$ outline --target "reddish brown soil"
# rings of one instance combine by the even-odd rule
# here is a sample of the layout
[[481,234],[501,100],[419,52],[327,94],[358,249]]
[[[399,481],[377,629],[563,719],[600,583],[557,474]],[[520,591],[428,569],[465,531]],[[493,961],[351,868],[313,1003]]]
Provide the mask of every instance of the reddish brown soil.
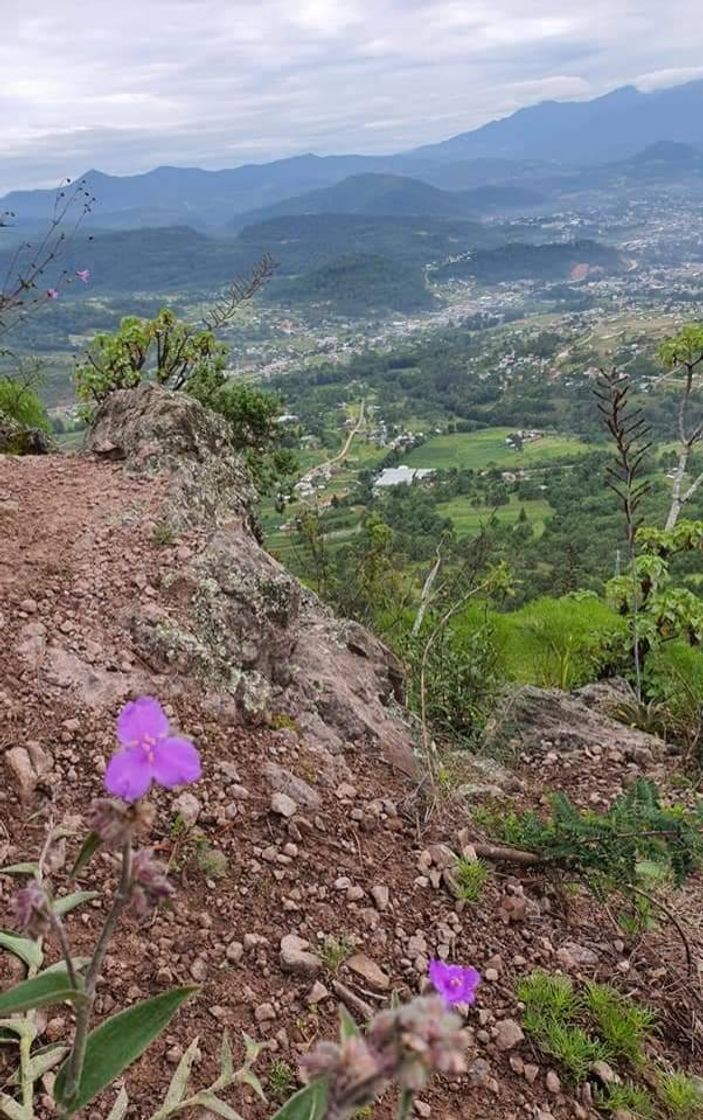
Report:
[[[114,745],[114,718],[126,693],[147,689],[170,704],[176,724],[197,741],[204,759],[205,779],[192,790],[202,804],[197,829],[227,858],[227,872],[209,881],[183,837],[173,836],[173,794],[159,793],[151,842],[171,864],[177,899],[146,920],[126,917],[106,961],[98,1002],[100,1015],[197,976],[200,988],[170,1029],[126,1079],[137,1117],[153,1112],[177,1054],[198,1034],[203,1054],[195,1079],[211,1076],[224,1027],[237,1045],[242,1030],[271,1044],[259,1062],[263,1081],[273,1058],[293,1065],[315,1039],[333,1033],[337,1003],[332,996],[313,1011],[306,1001],[312,982],[280,971],[279,938],[294,931],[316,946],[328,936],[354,944],[385,968],[400,995],[414,994],[422,985],[408,941],[419,930],[432,956],[453,922],[452,957],[497,977],[484,984],[468,1022],[476,1037],[471,1059],[486,1059],[490,1073],[449,1086],[437,1083],[421,1095],[434,1117],[483,1120],[544,1114],[559,1118],[587,1115],[567,1090],[551,1095],[544,1084],[548,1065],[526,1041],[510,1055],[497,1052],[491,1030],[494,1022],[519,1015],[513,993],[514,978],[536,966],[560,968],[556,953],[568,941],[593,950],[597,960],[582,975],[609,980],[660,1009],[657,1050],[693,1070],[701,1067],[703,935],[700,882],[673,901],[694,956],[694,974],[687,974],[680,940],[670,926],[627,942],[605,909],[534,874],[498,869],[477,905],[461,907],[444,891],[419,882],[418,857],[434,840],[454,842],[469,817],[448,800],[430,809],[425,794],[394,775],[389,765],[358,747],[347,755],[355,790],[317,788],[324,802],[320,811],[296,815],[297,831],[270,812],[270,792],[261,769],[271,759],[315,785],[315,764],[293,732],[247,731],[216,712],[199,681],[152,675],[136,656],[122,618],[137,595],[159,601],[162,576],[178,565],[178,549],[198,547],[193,538],[158,547],[152,539],[162,494],[159,482],[129,479],[118,466],[65,457],[0,460],[0,751],[36,744],[50,756],[51,772],[25,804],[5,771],[0,792],[0,864],[37,856],[49,819],[79,829],[89,800],[101,792],[101,770]],[[517,771],[524,784],[517,801],[538,806],[546,790],[565,787],[582,804],[606,804],[638,770],[605,746],[600,757],[523,760]],[[101,900],[69,917],[68,928],[79,954],[89,946],[105,906]],[[114,886],[114,866],[104,854],[81,885]],[[249,933],[265,939],[232,965],[226,947]],[[0,923],[7,928],[14,879],[0,875]],[[518,922],[506,921],[505,900],[525,892],[528,913]],[[361,987],[341,964],[337,977],[375,1007],[385,999]],[[47,1014],[47,1038],[60,1036],[69,1019],[65,1008]],[[389,886],[390,906],[377,913],[368,892],[375,883]],[[517,1058],[540,1065],[533,1086],[516,1072]],[[356,902],[334,884],[343,875],[365,892]],[[239,1094],[239,1107],[249,1117],[273,1112]],[[2,985],[18,975],[14,961],[4,954],[0,959]],[[239,800],[232,788],[232,766],[250,796]],[[257,1022],[255,1009],[272,1003],[276,1018]],[[105,1117],[110,1101],[96,1103],[90,1117]],[[56,888],[65,891],[67,863],[55,876]],[[330,990],[335,977],[327,968],[320,978]]]

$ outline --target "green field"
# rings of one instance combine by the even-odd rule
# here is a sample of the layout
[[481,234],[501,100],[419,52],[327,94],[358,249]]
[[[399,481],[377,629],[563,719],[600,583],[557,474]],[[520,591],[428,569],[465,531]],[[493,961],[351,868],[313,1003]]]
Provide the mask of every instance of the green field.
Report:
[[553,513],[550,505],[543,499],[521,501],[512,493],[508,504],[496,507],[495,511],[488,507],[474,507],[467,498],[460,496],[438,505],[437,510],[442,516],[449,517],[453,522],[458,537],[476,533],[488,522],[493,512],[500,523],[515,524],[522,507],[536,536],[542,535],[545,519]]
[[519,452],[511,450],[505,443],[505,439],[514,429],[506,427],[495,427],[471,433],[460,433],[437,436],[410,452],[403,460],[407,465],[445,470],[453,468],[481,470],[493,465],[506,469],[519,469],[544,461],[582,454],[590,449],[588,445],[575,438],[549,434],[527,445]]

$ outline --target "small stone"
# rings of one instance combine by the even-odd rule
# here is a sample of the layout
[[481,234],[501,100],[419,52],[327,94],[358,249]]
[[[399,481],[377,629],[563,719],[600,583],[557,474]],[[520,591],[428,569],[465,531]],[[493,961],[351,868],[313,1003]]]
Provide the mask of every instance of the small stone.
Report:
[[319,957],[309,951],[309,941],[292,934],[283,936],[280,943],[280,963],[283,971],[305,976],[315,976],[322,968],[322,962]]
[[229,943],[226,950],[226,959],[231,963],[236,964],[241,960],[244,952],[244,947],[242,943],[236,940]]
[[195,795],[188,791],[184,791],[175,798],[172,804],[172,809],[188,828],[192,828],[199,818],[202,806],[200,801]]
[[415,1112],[425,1120],[431,1116],[431,1106],[426,1102],[416,1099],[414,1100],[413,1107]]
[[330,992],[321,981],[315,981],[307,996],[306,1001],[308,1005],[315,1006],[330,997]]
[[497,969],[493,968],[488,968],[484,970],[483,976],[485,980],[492,983],[496,982],[499,978],[499,974]]
[[606,1085],[620,1083],[621,1079],[614,1069],[611,1067],[609,1063],[603,1060],[598,1060],[591,1064],[590,1070],[599,1081]]
[[360,901],[364,896],[364,891],[362,887],[358,885],[352,885],[347,892],[347,899],[350,901]]
[[528,1084],[532,1085],[536,1080],[539,1074],[539,1067],[535,1064],[529,1063],[524,1065],[523,1075]]
[[548,1092],[555,1095],[561,1092],[561,1083],[558,1076],[554,1070],[549,1070],[546,1075],[545,1081],[546,1087]]
[[379,991],[387,991],[390,987],[390,979],[377,963],[365,954],[357,953],[350,957],[346,962],[347,967],[360,977],[371,987]]
[[371,889],[371,895],[376,906],[379,911],[386,911],[389,905],[389,889],[387,885],[383,884],[376,884]]
[[598,963],[599,958],[597,953],[592,950],[573,942],[566,942],[558,951],[556,955],[559,962],[569,969],[577,968],[580,966],[592,966]]
[[274,813],[287,819],[292,817],[296,812],[298,807],[295,801],[291,797],[284,793],[280,792],[275,792],[271,798],[271,811]]
[[256,1022],[261,1023],[275,1020],[277,1016],[274,1008],[272,1004],[267,1002],[259,1005],[255,1008],[254,1015]]
[[206,979],[208,970],[206,961],[201,957],[197,957],[192,963],[190,967],[190,973],[193,979],[198,982],[202,982]]
[[29,753],[25,748],[17,746],[7,751],[5,755],[6,762],[12,776],[18,788],[23,801],[29,800],[35,791],[38,777],[32,765]]
[[480,1058],[476,1058],[470,1064],[467,1071],[470,1083],[473,1087],[480,1087],[485,1085],[490,1075],[490,1066],[487,1060]]
[[524,1034],[518,1023],[512,1019],[506,1019],[496,1023],[496,1036],[495,1040],[498,1050],[503,1051],[508,1051],[513,1049],[521,1043],[524,1039]]

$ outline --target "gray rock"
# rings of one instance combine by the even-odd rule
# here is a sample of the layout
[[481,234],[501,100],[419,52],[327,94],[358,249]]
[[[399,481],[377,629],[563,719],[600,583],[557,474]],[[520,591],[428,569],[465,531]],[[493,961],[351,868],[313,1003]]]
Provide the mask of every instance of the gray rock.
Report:
[[388,909],[390,899],[390,895],[388,886],[384,884],[376,884],[371,889],[371,895],[378,910],[383,912]]
[[285,795],[299,806],[308,809],[319,809],[322,805],[322,799],[319,793],[304,780],[285,768],[273,762],[267,762],[264,767],[264,774],[271,788],[277,793],[281,793]]
[[5,755],[6,765],[23,801],[30,800],[36,788],[39,777],[33,765],[28,752],[25,748],[17,746],[9,749]]
[[506,1019],[499,1021],[496,1025],[496,1032],[495,1041],[497,1049],[503,1052],[510,1051],[519,1045],[524,1039],[524,1034],[518,1023],[512,1019]]
[[172,805],[172,809],[184,823],[188,828],[192,828],[199,818],[202,807],[201,803],[197,797],[189,791],[185,790],[174,799]]
[[293,934],[287,934],[280,941],[280,961],[283,971],[303,976],[313,977],[321,971],[322,965],[320,958],[310,951],[310,942]]
[[277,792],[272,795],[270,806],[272,812],[285,818],[290,818],[296,813],[298,806],[296,802],[284,792]]
[[346,966],[372,988],[379,991],[387,991],[390,987],[390,979],[377,963],[364,953],[356,953],[346,960]]

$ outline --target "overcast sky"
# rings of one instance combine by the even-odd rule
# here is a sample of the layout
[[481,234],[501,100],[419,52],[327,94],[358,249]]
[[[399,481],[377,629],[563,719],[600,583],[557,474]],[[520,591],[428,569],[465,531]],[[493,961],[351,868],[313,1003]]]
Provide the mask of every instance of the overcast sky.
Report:
[[166,163],[219,168],[303,152],[390,152],[447,137],[544,98],[586,98],[630,82],[647,89],[702,76],[703,21],[697,0],[441,0],[0,0],[0,193],[17,186],[53,185],[65,175],[75,176],[92,167],[124,175]]

